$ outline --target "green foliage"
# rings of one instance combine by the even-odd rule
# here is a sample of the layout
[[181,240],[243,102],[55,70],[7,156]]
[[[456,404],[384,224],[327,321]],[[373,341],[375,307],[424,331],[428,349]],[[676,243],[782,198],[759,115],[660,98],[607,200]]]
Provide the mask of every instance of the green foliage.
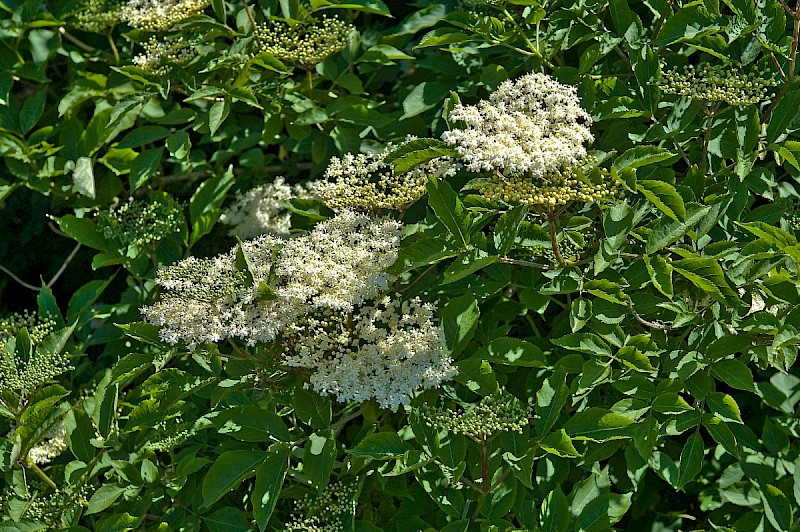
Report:
[[[184,0],[4,0],[0,2],[0,437],[0,530],[356,530],[535,531],[676,530],[792,531],[800,520],[800,365],[796,364],[800,339],[800,7],[779,0],[714,2],[562,1]],[[276,259],[253,262],[251,241],[239,242],[218,222],[247,190],[273,183],[304,186],[328,178],[328,192],[253,205],[253,217],[267,229],[278,209],[295,235],[261,244],[273,257],[346,207],[403,223],[393,266],[372,276],[394,303],[315,308],[305,293],[292,330],[277,326],[269,341],[230,339],[187,345],[144,320],[140,309],[171,300],[163,315],[180,316],[201,307],[194,324],[211,338],[222,308],[282,307],[289,272]],[[569,131],[591,131],[545,171],[513,170],[503,149],[478,164],[464,150],[472,112],[528,73],[543,73],[584,109]],[[414,359],[396,354],[424,334],[441,341],[439,377],[378,400],[337,402],[337,383],[319,382],[322,369],[299,363],[318,330],[326,333],[319,364],[375,353],[397,365]],[[498,131],[475,130],[474,151],[496,136],[519,143],[520,116],[509,112]],[[553,112],[528,125],[545,128],[566,118]],[[536,144],[525,153],[558,153],[552,144]],[[344,248],[315,241],[319,257]],[[375,362],[361,379],[384,376]],[[325,290],[349,286],[345,274]],[[363,153],[356,172],[347,154]],[[350,249],[366,243],[355,230]],[[528,102],[522,92],[507,105]]]

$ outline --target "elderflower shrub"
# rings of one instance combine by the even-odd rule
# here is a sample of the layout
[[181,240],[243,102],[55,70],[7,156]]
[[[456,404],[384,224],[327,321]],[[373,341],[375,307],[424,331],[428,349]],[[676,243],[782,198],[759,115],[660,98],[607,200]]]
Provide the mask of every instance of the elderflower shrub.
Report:
[[397,411],[400,406],[409,404],[414,392],[438,386],[455,375],[456,371],[443,350],[440,329],[434,323],[433,307],[416,298],[406,301],[387,296],[379,301],[359,307],[351,313],[343,313],[330,310],[314,313],[289,325],[284,334],[287,345],[285,360],[289,366],[311,369],[310,386],[322,395],[334,395],[340,402],[376,400],[381,407]]
[[467,169],[473,172],[500,172],[508,176],[524,175],[538,177],[580,163],[586,156],[585,144],[594,140],[589,128],[592,121],[590,116],[581,106],[575,88],[561,84],[550,76],[539,73],[529,73],[513,81],[505,81],[490,95],[489,100],[482,100],[476,105],[456,104],[448,115],[448,121],[464,125],[444,132],[441,137],[445,143],[455,148]]
[[126,0],[121,11],[121,18],[131,26],[145,30],[154,32],[167,30],[182,20],[200,13],[211,4],[211,0]]
[[777,84],[777,78],[766,69],[749,69],[745,72],[734,66],[728,65],[718,65],[705,63],[697,66],[691,65],[665,71],[659,83],[661,90],[667,94],[674,94],[706,102],[724,102],[732,106],[743,106],[751,104],[757,104],[770,98],[770,89]]
[[349,33],[353,30],[353,26],[335,17],[323,16],[320,20],[314,21],[290,23],[274,20],[260,26],[255,31],[263,51],[268,52],[281,61],[295,64],[305,69],[309,69],[346,47]]
[[97,223],[100,231],[105,238],[116,243],[121,248],[132,246],[142,248],[175,234],[179,233],[185,223],[182,206],[169,196],[164,195],[150,200],[137,200],[97,213]]
[[462,405],[458,410],[427,405],[420,409],[420,415],[427,424],[438,429],[465,435],[476,441],[480,441],[500,432],[523,432],[524,427],[528,425],[530,413],[526,407],[515,397],[509,394],[491,395],[482,398],[479,402]]
[[401,225],[393,220],[372,220],[348,210],[318,225],[307,235],[287,240],[265,235],[247,242],[225,254],[209,259],[189,258],[159,271],[155,280],[164,290],[161,300],[140,310],[150,322],[160,327],[161,338],[172,345],[182,340],[192,347],[200,343],[211,343],[230,338],[240,338],[252,345],[273,340],[286,325],[315,308],[350,309],[387,289],[391,276],[384,271],[396,260]]
[[160,39],[152,37],[143,43],[144,53],[137,55],[132,59],[132,63],[147,72],[161,76],[166,75],[174,65],[188,62],[196,55],[196,51],[182,37],[166,39]]
[[231,227],[229,234],[244,240],[254,238],[263,234],[269,234],[284,237],[289,235],[291,228],[291,211],[285,207],[285,202],[295,198],[304,199],[309,199],[313,197],[313,184],[303,185],[298,184],[291,186],[285,184],[285,178],[277,177],[274,182],[256,187],[245,192],[238,192],[235,201],[226,208],[220,217],[220,222]]
[[324,179],[314,182],[310,188],[327,206],[334,210],[351,209],[364,212],[373,212],[379,209],[402,210],[418,200],[426,193],[426,186],[429,176],[436,175],[444,168],[443,177],[452,177],[455,172],[454,166],[450,166],[448,158],[438,158],[418,166],[407,172],[397,174],[384,160],[395,147],[391,144],[384,150],[377,153],[346,154],[342,157],[332,157],[325,171]]
[[38,314],[26,310],[21,313],[16,313],[0,320],[0,347],[4,347],[7,342],[16,336],[17,333],[20,329],[25,328],[32,344],[39,344],[43,339],[54,331],[55,327],[55,322],[50,319],[41,319]]

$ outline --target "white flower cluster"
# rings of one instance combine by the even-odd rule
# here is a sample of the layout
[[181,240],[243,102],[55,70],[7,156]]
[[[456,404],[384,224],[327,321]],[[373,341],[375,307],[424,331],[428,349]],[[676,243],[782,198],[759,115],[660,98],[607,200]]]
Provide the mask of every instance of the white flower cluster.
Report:
[[286,365],[311,369],[310,386],[322,394],[335,396],[339,401],[376,399],[381,406],[395,410],[409,402],[413,391],[432,387],[453,376],[455,371],[443,350],[440,330],[433,320],[433,308],[417,299],[405,302],[387,297],[375,302],[388,288],[393,278],[385,271],[397,258],[402,225],[395,220],[372,219],[346,209],[303,236],[287,239],[265,235],[244,243],[227,254],[209,259],[190,258],[159,271],[156,281],[165,290],[161,301],[140,310],[148,320],[159,326],[162,339],[173,344],[184,340],[189,346],[239,337],[251,346],[258,342],[283,341]]
[[443,169],[443,177],[452,176],[455,172],[455,166],[448,166],[444,157],[420,165],[405,173],[395,174],[391,166],[383,161],[396,146],[390,145],[381,153],[357,154],[346,154],[341,158],[333,157],[326,170],[323,180],[313,183],[310,188],[327,206],[335,210],[342,209],[353,209],[361,211],[373,212],[377,209],[402,209],[413,203],[425,194],[429,175],[436,175],[438,170]]
[[396,260],[399,245],[400,223],[390,220],[374,220],[347,211],[319,224],[307,235],[289,240],[265,235],[242,244],[242,250],[249,264],[246,272],[237,258],[239,247],[226,254],[210,259],[189,258],[158,272],[156,282],[166,290],[160,302],[140,310],[149,321],[161,327],[160,334],[163,340],[172,344],[183,341],[192,346],[201,343],[215,342],[228,338],[241,338],[252,346],[258,341],[272,341],[287,324],[317,308],[350,309],[386,289],[390,278],[384,270]]
[[321,395],[333,395],[340,401],[363,401],[374,398],[381,407],[396,411],[401,405],[410,403],[409,391],[431,388],[452,377],[456,372],[449,357],[443,352],[440,328],[433,323],[433,307],[416,298],[409,301],[403,301],[386,296],[380,302],[360,307],[350,315],[325,311],[310,315],[288,326],[285,335],[288,343],[286,361],[289,366],[313,369],[309,384]]
[[291,212],[281,203],[294,198],[311,198],[310,194],[306,187],[300,185],[288,186],[283,177],[277,177],[273,183],[262,185],[244,192],[239,192],[234,202],[223,213],[220,218],[221,222],[232,227],[228,233],[232,236],[237,236],[241,239],[251,239],[264,234],[270,234],[283,237],[288,236],[291,228]]
[[196,51],[181,37],[177,38],[160,40],[152,36],[149,40],[143,43],[144,53],[137,55],[132,59],[132,63],[142,69],[150,73],[163,76],[169,72],[173,64],[180,64],[188,62],[196,55]]
[[168,29],[182,20],[201,12],[211,4],[211,0],[127,0],[121,11],[121,18],[131,26],[149,31],[162,31]]
[[63,422],[59,422],[48,431],[43,440],[29,450],[27,457],[28,462],[32,464],[41,465],[46,464],[64,452],[68,447],[66,440],[66,430]]
[[447,120],[462,122],[464,126],[443,133],[442,140],[455,148],[467,169],[474,172],[497,171],[508,175],[525,175],[539,177],[563,167],[576,164],[586,157],[585,144],[594,140],[590,131],[591,117],[581,106],[575,88],[564,85],[547,75],[539,73],[530,73],[514,81],[505,81],[490,96],[488,101],[482,100],[476,105],[455,105]]
[[172,266],[159,270],[155,282],[166,290],[161,300],[153,305],[140,309],[147,320],[160,327],[160,337],[171,345],[183,341],[193,347],[199,343],[217,342],[227,338],[242,338],[252,344],[259,340],[271,340],[277,335],[280,329],[301,312],[297,305],[279,305],[277,300],[265,300],[257,285],[267,281],[273,258],[273,249],[282,242],[270,236],[263,236],[257,239],[243,243],[242,249],[249,259],[253,282],[248,282],[247,272],[236,266],[237,247],[226,254],[209,259],[188,258]]
[[384,271],[396,261],[400,241],[401,223],[388,219],[377,221],[350,211],[343,211],[331,219],[320,223],[307,235],[287,241],[276,264],[276,273],[287,282],[278,290],[287,298],[309,302],[315,307],[351,311],[354,306],[377,296],[387,289],[392,277]]

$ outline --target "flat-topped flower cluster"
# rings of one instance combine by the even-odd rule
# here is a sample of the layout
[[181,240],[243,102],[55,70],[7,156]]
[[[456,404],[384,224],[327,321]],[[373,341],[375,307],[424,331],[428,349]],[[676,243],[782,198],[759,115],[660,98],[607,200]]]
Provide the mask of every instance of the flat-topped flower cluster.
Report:
[[244,239],[251,239],[264,234],[271,234],[277,236],[285,237],[289,235],[291,228],[291,212],[283,203],[295,198],[305,199],[313,197],[307,186],[297,184],[292,186],[285,183],[285,177],[279,176],[271,183],[258,186],[249,190],[238,193],[236,199],[221,215],[220,220],[224,224],[232,226],[228,234]]
[[585,144],[594,140],[590,131],[591,117],[581,106],[575,88],[560,83],[549,76],[539,73],[530,73],[514,81],[505,81],[490,95],[489,100],[480,100],[477,105],[457,104],[448,115],[448,121],[462,123],[464,127],[458,127],[443,133],[442,140],[456,149],[467,169],[474,172],[497,171],[509,176],[522,174],[539,177],[580,162],[587,155]]
[[395,409],[409,401],[412,390],[434,386],[455,373],[442,349],[439,329],[432,320],[432,309],[418,301],[402,302],[384,297],[379,304],[368,304],[385,293],[393,279],[385,270],[397,259],[402,224],[391,219],[373,219],[346,209],[335,216],[316,225],[310,233],[290,239],[266,235],[244,242],[226,254],[206,259],[191,257],[159,271],[156,281],[164,290],[160,301],[140,310],[149,321],[159,326],[161,338],[172,345],[182,341],[191,346],[237,338],[252,346],[260,342],[282,341],[286,347],[286,365],[312,369],[311,386],[320,393],[334,395],[341,401],[376,399],[382,406]]
[[448,119],[454,127],[441,135],[442,140],[457,151],[459,161],[469,171],[487,175],[473,182],[471,188],[479,191],[489,201],[508,204],[523,204],[533,209],[550,209],[573,202],[595,202],[615,194],[617,190],[586,150],[586,144],[594,140],[589,128],[592,122],[590,115],[582,108],[575,88],[562,84],[546,74],[532,73],[513,81],[505,81],[490,96],[474,105],[457,104],[449,114]]
[[389,144],[382,152],[370,153],[346,154],[340,158],[332,157],[322,179],[309,184],[310,191],[333,210],[352,209],[362,212],[373,212],[378,209],[402,210],[418,200],[426,193],[426,187],[429,177],[441,173],[440,177],[446,178],[455,174],[455,165],[449,165],[449,158],[438,158],[424,163],[404,173],[396,173],[384,160],[397,146]]

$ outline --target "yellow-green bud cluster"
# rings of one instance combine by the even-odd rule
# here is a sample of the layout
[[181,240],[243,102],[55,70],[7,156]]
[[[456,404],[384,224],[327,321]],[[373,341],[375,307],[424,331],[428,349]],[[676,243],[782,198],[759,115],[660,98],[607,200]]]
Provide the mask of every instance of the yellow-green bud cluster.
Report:
[[800,234],[800,204],[795,203],[792,208],[785,216],[786,221],[790,231],[794,232],[796,234]]
[[706,102],[725,102],[733,106],[741,106],[758,103],[766,100],[771,97],[769,88],[777,84],[777,78],[765,69],[761,70],[754,69],[745,73],[735,66],[727,65],[716,65],[704,64],[699,66],[689,65],[682,68],[665,71],[659,84],[662,91],[667,94],[675,94]]
[[364,212],[374,212],[379,209],[402,210],[422,197],[425,193],[427,180],[450,161],[446,158],[439,158],[420,165],[402,174],[395,174],[391,166],[383,161],[395,147],[390,144],[384,152],[365,154],[346,154],[341,158],[333,157],[328,165],[323,179],[309,184],[309,190],[329,207],[335,210],[348,209]]
[[122,9],[122,18],[132,27],[154,32],[167,30],[177,23],[185,19],[198,14],[211,4],[211,0],[128,0]]
[[[43,342],[53,331],[55,324],[49,320],[40,320],[36,317],[29,314],[23,314],[8,318],[0,323],[0,389],[7,389],[27,392],[35,389],[59,375],[72,369],[68,353],[50,349],[37,349],[37,345]],[[32,352],[29,358],[24,352],[21,358],[16,351],[17,346],[15,337],[23,328],[27,328],[32,346]]]
[[[564,232],[559,236],[557,240],[559,252],[564,260],[568,262],[573,262],[581,259],[585,251],[592,242],[596,241],[596,236],[594,232],[587,230],[568,236]],[[518,248],[518,258],[551,265],[559,265],[551,244],[548,242],[525,247]]]
[[99,213],[97,217],[98,225],[101,233],[106,239],[114,242],[121,247],[135,246],[140,248],[161,240],[173,234],[179,233],[184,222],[183,209],[180,204],[170,197],[165,195],[155,200],[137,200]]
[[484,397],[477,403],[466,404],[455,410],[447,408],[439,408],[426,405],[420,409],[420,414],[427,424],[440,430],[463,434],[475,440],[480,441],[496,433],[503,432],[522,432],[529,422],[529,411],[520,401],[510,394],[503,395],[492,395]]
[[195,433],[191,423],[184,422],[181,417],[177,417],[159,422],[154,428],[158,431],[143,447],[155,451],[167,452],[182,444],[191,436]]
[[278,59],[282,61],[295,64],[305,69],[309,69],[346,47],[349,33],[353,30],[353,26],[334,17],[322,17],[319,21],[288,24],[280,21],[274,21],[256,28],[256,34],[263,50],[270,53]]
[[[68,487],[52,491],[42,485],[28,491],[24,494],[10,489],[0,496],[0,515],[7,516],[14,516],[18,522],[37,522],[44,523],[51,530],[60,530],[66,528],[61,520],[61,516],[68,510],[72,510],[77,506],[88,506],[89,487],[85,484],[77,487]],[[21,515],[18,509],[22,508]]]
[[284,532],[339,532],[346,529],[346,520],[355,513],[358,489],[356,484],[352,482],[340,481],[326,486],[316,497],[311,497],[307,494],[301,499],[296,502],[297,513],[303,513],[302,517],[298,516],[284,526]]
[[[617,184],[606,180],[592,182],[585,178],[585,167],[572,166],[562,168],[539,177],[516,175],[509,177],[497,174],[489,178],[478,180],[471,187],[476,190],[486,199],[492,202],[514,205],[523,204],[532,209],[536,209],[560,206],[573,202],[594,203],[618,194]],[[605,177],[601,169],[595,169],[595,174]],[[587,158],[586,163],[590,162],[591,158]]]
[[0,351],[7,341],[15,337],[19,330],[26,328],[32,344],[36,345],[42,341],[45,337],[53,332],[55,328],[55,322],[49,319],[43,319],[38,316],[40,315],[26,311],[19,313],[15,313],[10,316],[0,320]]
[[118,24],[120,22],[122,14],[122,0],[87,0],[75,15],[75,25],[81,30],[98,33],[104,32]]
[[[0,321],[0,389],[10,389],[24,392],[36,389],[42,384],[71,369],[68,353],[54,352],[48,349],[36,349],[37,345],[44,341],[55,330],[55,323],[48,319],[42,319],[37,315],[27,312],[20,314],[15,314]],[[16,336],[22,329],[26,329],[31,342],[33,352],[29,359],[25,353],[21,358],[16,351]]]
[[152,37],[143,43],[144,53],[135,56],[132,60],[133,64],[146,71],[155,75],[162,76],[166,75],[174,66],[186,63],[192,59],[196,54],[196,50],[187,43],[183,37],[160,40],[154,37]]

